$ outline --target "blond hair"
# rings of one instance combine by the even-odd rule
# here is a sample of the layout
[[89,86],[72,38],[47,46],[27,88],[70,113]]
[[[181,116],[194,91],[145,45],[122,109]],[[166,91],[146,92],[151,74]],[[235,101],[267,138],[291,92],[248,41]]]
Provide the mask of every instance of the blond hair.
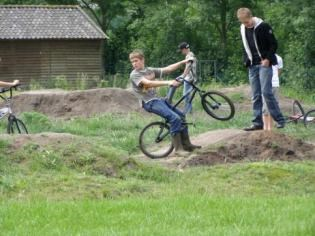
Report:
[[253,16],[251,10],[248,8],[239,8],[237,12],[237,16],[238,18],[242,17],[251,18]]
[[143,51],[139,49],[137,49],[133,50],[129,55],[129,58],[130,60],[136,58],[140,59],[141,60],[145,59],[144,58],[144,54]]

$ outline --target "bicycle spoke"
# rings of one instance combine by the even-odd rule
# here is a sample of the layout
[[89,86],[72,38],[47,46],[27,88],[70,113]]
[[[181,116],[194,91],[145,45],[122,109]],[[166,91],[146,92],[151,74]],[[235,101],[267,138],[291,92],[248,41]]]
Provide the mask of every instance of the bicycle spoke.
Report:
[[230,115],[231,111],[230,105],[226,102],[225,102],[223,98],[216,97],[218,98],[214,99],[213,96],[206,96],[205,98],[205,102],[208,106],[208,108],[214,112],[217,117],[222,118],[226,117]]

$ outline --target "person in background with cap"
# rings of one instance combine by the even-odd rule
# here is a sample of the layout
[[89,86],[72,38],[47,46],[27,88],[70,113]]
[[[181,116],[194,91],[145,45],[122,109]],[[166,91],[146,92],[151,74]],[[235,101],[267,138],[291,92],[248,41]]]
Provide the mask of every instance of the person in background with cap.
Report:
[[[176,80],[181,81],[182,79],[186,79],[185,80],[193,83],[197,82],[197,75],[196,71],[197,65],[197,59],[194,54],[190,49],[190,45],[186,42],[183,42],[178,45],[178,48],[183,55],[185,55],[185,60],[187,60],[186,66],[184,71],[182,75],[176,78]],[[185,99],[185,107],[183,113],[186,114],[192,111],[192,105],[190,101],[191,96],[190,95],[191,92],[193,88],[191,84],[187,82],[184,81],[183,92],[183,96],[188,95]],[[172,103],[172,98],[175,92],[176,88],[177,87],[171,87],[169,91],[167,98],[170,103]]]

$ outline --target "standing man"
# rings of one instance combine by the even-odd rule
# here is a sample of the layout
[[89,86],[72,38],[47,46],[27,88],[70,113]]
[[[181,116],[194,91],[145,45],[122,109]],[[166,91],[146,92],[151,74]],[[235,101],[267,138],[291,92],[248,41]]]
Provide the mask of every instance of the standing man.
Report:
[[[279,77],[282,72],[283,66],[283,59],[277,54],[275,54],[277,59],[277,65],[273,65],[272,68],[273,72],[272,81],[272,91],[278,104],[279,104],[279,93],[280,81]],[[273,121],[272,117],[271,117],[266,105],[265,99],[264,98],[263,113],[263,118],[264,126],[264,130],[268,130],[268,131],[272,130]]]
[[270,26],[261,19],[253,16],[251,11],[247,8],[239,8],[236,15],[241,23],[241,33],[244,49],[244,65],[249,68],[249,78],[252,92],[253,112],[254,117],[252,121],[252,126],[245,128],[246,131],[262,130],[263,128],[262,110],[263,104],[262,95],[267,103],[266,104],[271,116],[277,123],[277,128],[283,128],[285,125],[285,121],[278,104],[272,92],[272,65],[277,65],[277,60],[275,55],[277,47],[277,41]]
[[129,54],[129,58],[134,70],[130,73],[130,78],[133,90],[141,102],[144,109],[149,112],[159,115],[168,121],[170,125],[170,131],[176,155],[184,155],[183,151],[191,151],[201,147],[191,144],[188,133],[188,129],[185,123],[185,116],[182,112],[175,108],[174,108],[163,98],[158,97],[156,90],[157,87],[170,86],[178,87],[181,84],[175,80],[165,81],[161,80],[163,75],[171,73],[187,62],[187,59],[162,68],[157,68],[145,67],[145,60],[143,52],[140,50],[135,50]]

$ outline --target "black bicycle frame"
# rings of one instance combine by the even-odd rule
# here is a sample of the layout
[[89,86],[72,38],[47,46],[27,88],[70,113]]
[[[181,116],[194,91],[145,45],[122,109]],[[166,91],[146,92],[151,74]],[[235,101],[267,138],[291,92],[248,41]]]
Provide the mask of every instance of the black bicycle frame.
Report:
[[17,89],[17,86],[14,86],[7,89],[5,88],[2,88],[2,90],[0,90],[0,93],[5,93],[9,91],[10,91],[10,95],[9,97],[5,97],[0,94],[0,98],[4,100],[4,101],[11,100],[13,95],[13,88]]
[[[188,96],[192,93],[192,95],[189,101],[189,103],[191,103],[195,96],[197,92],[200,94],[201,94],[206,92],[202,90],[192,83],[184,79],[181,81],[189,83],[193,88],[192,91],[182,96],[180,100],[175,103],[175,105],[173,105],[173,110]],[[213,101],[218,105],[222,105],[217,101],[211,96],[210,96]],[[215,106],[214,106],[208,102],[207,102],[212,108],[212,109],[216,109],[219,107]]]
[[161,142],[164,138],[170,134],[170,133],[169,129],[168,132],[166,132],[162,137],[161,135],[163,132],[164,130],[165,129],[160,127],[160,130],[158,135],[155,140],[156,144],[157,143]]
[[190,82],[184,79],[181,81],[189,83],[193,88],[191,92],[188,93],[182,96],[180,100],[175,103],[175,105],[173,105],[173,109],[174,109],[187,97],[191,94],[192,91],[192,93],[192,95],[189,101],[189,103],[191,103],[195,96],[197,92],[200,93],[204,93],[204,91],[203,91],[197,87],[197,86]]

